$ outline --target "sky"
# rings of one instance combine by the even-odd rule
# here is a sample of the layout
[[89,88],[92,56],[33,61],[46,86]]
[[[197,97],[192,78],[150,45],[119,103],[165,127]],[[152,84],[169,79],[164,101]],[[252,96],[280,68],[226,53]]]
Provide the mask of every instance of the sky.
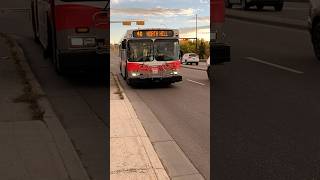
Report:
[[[111,44],[118,43],[119,42],[128,29],[147,28],[169,28],[180,29],[180,38],[195,38],[196,34],[195,32],[196,22],[196,13],[198,17],[198,38],[202,38],[206,40],[210,40],[210,8],[209,4],[210,0],[111,0],[110,12],[111,28],[110,32],[111,34]],[[131,26],[124,26],[120,23],[114,23],[111,21],[122,21],[125,20],[145,20],[145,26],[138,26],[133,22]]]

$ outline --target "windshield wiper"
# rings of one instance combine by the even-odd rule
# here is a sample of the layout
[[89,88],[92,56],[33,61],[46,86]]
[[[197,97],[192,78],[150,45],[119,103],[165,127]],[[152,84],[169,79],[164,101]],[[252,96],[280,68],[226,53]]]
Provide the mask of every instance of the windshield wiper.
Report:
[[103,10],[104,11],[108,11],[108,10],[110,6],[109,7],[110,3],[110,0],[107,0],[107,3]]

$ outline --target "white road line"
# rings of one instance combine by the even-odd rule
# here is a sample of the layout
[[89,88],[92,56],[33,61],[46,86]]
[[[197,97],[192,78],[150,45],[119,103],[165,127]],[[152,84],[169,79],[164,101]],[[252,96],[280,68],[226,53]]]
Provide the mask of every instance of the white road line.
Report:
[[295,73],[299,74],[303,74],[304,72],[297,70],[287,67],[275,64],[265,61],[252,57],[246,57],[245,59],[252,61],[261,63],[267,65],[280,69]]
[[205,86],[205,84],[195,81],[188,79],[187,80],[187,81],[195,83],[200,85]]

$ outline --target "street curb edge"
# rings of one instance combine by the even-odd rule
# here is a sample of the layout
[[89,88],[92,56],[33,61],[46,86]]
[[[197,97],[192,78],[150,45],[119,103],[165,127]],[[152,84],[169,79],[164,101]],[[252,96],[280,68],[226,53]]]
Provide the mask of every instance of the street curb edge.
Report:
[[206,71],[206,69],[199,68],[195,67],[193,67],[186,65],[181,65],[181,67],[189,69],[199,70],[202,71]]
[[90,179],[70,139],[62,125],[58,117],[53,109],[51,104],[40,84],[33,73],[30,66],[27,62],[27,58],[26,58],[23,50],[20,46],[16,39],[12,37],[7,35],[8,38],[11,39],[14,45],[13,48],[17,53],[17,55],[20,60],[21,65],[26,74],[28,80],[31,86],[33,91],[40,95],[40,97],[37,101],[38,106],[44,111],[43,119],[55,142],[61,158],[65,166],[65,168],[70,179],[71,180],[88,180]]

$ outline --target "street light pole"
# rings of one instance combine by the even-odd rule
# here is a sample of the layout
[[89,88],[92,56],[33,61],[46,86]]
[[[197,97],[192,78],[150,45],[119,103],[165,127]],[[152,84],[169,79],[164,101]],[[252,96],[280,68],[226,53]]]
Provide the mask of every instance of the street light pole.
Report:
[[197,13],[196,15],[196,53],[198,53],[198,44],[197,31]]

